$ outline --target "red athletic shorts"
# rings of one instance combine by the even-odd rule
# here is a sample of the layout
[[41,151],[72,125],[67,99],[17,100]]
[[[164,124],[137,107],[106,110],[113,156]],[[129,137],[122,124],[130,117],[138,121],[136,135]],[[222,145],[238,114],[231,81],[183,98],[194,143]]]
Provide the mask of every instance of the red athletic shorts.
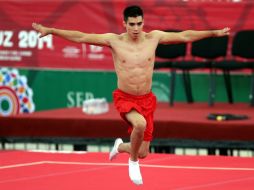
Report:
[[147,94],[143,95],[137,95],[139,96],[128,94],[118,89],[113,92],[113,96],[114,104],[116,108],[119,112],[121,116],[128,124],[129,125],[128,129],[129,135],[132,131],[132,127],[130,123],[126,118],[125,115],[133,109],[134,109],[142,115],[143,115],[146,120],[147,124],[144,134],[144,141],[151,141],[153,137],[152,135],[153,131],[153,116],[156,106],[156,96],[151,92]]

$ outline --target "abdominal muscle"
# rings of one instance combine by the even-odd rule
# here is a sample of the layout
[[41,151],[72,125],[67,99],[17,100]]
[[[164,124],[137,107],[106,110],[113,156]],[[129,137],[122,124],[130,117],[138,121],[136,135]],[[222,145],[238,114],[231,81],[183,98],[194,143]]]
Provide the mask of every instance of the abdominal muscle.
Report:
[[[141,95],[148,94],[151,90],[151,82],[149,81],[145,81],[139,82],[136,84],[135,84],[131,82],[127,83],[123,81],[125,80],[118,80],[118,89],[119,89],[129,94],[136,95]],[[135,81],[134,79],[133,82]],[[139,81],[141,80],[136,80]]]
[[147,94],[151,91],[153,70],[154,63],[155,57],[155,51],[158,41],[155,39],[149,39],[148,40],[146,36],[143,41],[139,43],[129,43],[128,41],[124,41],[124,37],[111,42],[112,52],[115,69],[117,76],[118,80],[117,84],[119,89],[129,94],[136,95],[142,95]]
[[134,65],[133,67],[126,66],[116,66],[116,71],[118,80],[117,84],[119,89],[129,94],[136,95],[142,95],[147,94],[151,91],[152,81],[153,67],[151,67],[151,63],[147,63],[147,66],[140,68],[138,66]]

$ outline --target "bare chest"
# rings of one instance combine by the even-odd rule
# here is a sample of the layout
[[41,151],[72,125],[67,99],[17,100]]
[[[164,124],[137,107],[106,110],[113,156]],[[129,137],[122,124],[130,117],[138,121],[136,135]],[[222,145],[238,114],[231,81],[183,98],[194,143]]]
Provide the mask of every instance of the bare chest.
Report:
[[146,63],[151,63],[154,61],[156,45],[155,45],[151,43],[144,43],[136,45],[132,45],[125,43],[119,43],[118,45],[113,48],[113,54],[116,62],[120,64],[126,64],[137,65],[144,66],[148,64]]

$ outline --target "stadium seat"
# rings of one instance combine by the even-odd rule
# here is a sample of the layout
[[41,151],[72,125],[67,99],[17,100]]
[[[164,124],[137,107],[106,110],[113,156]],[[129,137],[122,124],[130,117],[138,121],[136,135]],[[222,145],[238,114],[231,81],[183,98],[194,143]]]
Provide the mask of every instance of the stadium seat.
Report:
[[[231,79],[230,75],[230,71],[236,70],[249,69],[251,70],[251,79],[250,96],[249,94],[250,100],[250,105],[254,107],[254,52],[254,30],[243,30],[245,31],[241,31],[237,32],[233,39],[231,51],[233,58],[231,59],[221,61],[213,62],[212,67],[216,70],[222,70],[224,75],[225,84],[228,96],[228,99],[229,103],[233,103],[234,101],[233,97]],[[214,97],[214,90],[212,93]]]

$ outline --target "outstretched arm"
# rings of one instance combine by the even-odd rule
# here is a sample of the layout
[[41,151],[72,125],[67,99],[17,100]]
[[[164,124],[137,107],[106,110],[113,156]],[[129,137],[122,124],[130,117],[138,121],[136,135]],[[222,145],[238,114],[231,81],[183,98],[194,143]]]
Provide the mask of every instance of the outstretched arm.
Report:
[[223,28],[225,29],[217,30],[208,30],[204,31],[188,30],[180,32],[171,32],[155,31],[156,34],[159,38],[159,43],[163,43],[167,44],[172,43],[182,43],[191,42],[203,39],[203,38],[214,37],[220,37],[225,36],[230,34],[230,28]]
[[55,35],[70,41],[80,43],[87,43],[95,45],[110,46],[110,40],[115,34],[110,33],[100,34],[92,34],[84,33],[79,31],[69,30],[65,30],[53,28],[46,27],[40,24],[34,23],[32,25],[33,28],[39,32],[40,32],[40,38],[48,35],[51,34]]

